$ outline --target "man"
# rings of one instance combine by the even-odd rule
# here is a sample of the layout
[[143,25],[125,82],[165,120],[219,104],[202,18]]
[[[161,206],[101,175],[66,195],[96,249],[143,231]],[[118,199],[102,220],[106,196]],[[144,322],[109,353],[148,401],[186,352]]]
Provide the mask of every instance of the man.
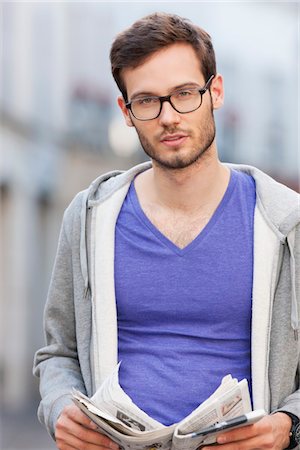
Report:
[[299,368],[299,198],[296,193],[276,182],[255,168],[222,164],[218,159],[213,111],[223,106],[223,78],[217,73],[214,52],[209,35],[202,29],[175,15],[153,14],[138,21],[116,38],[111,49],[112,73],[122,94],[118,101],[127,125],[135,127],[144,150],[152,161],[123,172],[112,172],[97,179],[86,192],[78,194],[65,213],[45,314],[46,347],[37,352],[34,371],[41,379],[41,403],[38,416],[55,439],[59,449],[117,448],[116,444],[95,431],[91,423],[70,400],[70,389],[74,387],[91,396],[118,361],[122,361],[119,383],[140,408],[156,419],[167,425],[181,420],[213,392],[227,373],[249,380],[254,408],[264,408],[269,414],[252,426],[223,433],[218,440],[223,449],[280,449],[297,447],[300,411]]

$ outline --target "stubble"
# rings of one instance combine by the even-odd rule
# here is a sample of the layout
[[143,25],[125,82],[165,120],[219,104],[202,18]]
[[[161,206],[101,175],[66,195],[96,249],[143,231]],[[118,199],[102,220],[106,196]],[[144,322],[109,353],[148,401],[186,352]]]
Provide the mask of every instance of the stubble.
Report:
[[[148,139],[142,131],[135,127],[142,147],[145,152],[149,157],[153,161],[159,166],[164,169],[173,170],[183,169],[198,163],[208,152],[214,142],[216,133],[215,122],[212,109],[210,108],[205,118],[195,130],[184,130],[179,127],[165,127],[159,136],[155,137],[153,143]],[[160,136],[164,134],[172,134],[179,133],[182,132],[188,134],[188,144],[185,145],[191,145],[189,151],[184,151],[179,147],[175,147],[164,152],[162,149],[158,149],[160,144]]]

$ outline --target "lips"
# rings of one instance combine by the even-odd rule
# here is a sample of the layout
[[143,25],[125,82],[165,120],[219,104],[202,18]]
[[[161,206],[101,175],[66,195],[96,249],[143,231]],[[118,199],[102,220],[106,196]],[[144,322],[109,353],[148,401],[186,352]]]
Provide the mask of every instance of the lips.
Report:
[[161,143],[168,146],[173,147],[183,144],[184,142],[188,137],[188,135],[180,133],[181,134],[176,133],[178,134],[171,134],[165,135],[160,139]]

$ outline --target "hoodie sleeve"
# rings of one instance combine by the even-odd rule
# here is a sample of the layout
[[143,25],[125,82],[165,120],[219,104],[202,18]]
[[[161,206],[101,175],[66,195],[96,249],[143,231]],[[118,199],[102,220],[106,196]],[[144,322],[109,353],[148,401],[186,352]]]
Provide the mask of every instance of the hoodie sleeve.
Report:
[[41,400],[38,411],[39,421],[45,425],[50,435],[54,438],[56,422],[64,407],[72,402],[70,392],[73,387],[86,394],[86,391],[79,364],[76,337],[76,326],[74,300],[74,279],[73,260],[74,246],[70,245],[69,235],[70,231],[70,218],[66,218],[68,209],[65,214],[60,234],[57,252],[44,314],[44,326],[46,346],[37,351],[34,361],[34,374],[40,378],[40,386]]
[[[286,355],[291,351],[290,360],[290,364],[285,363],[283,367],[283,373],[281,381],[281,386],[285,387],[285,381],[290,380],[289,373],[293,373],[292,369],[293,363],[295,360],[296,371],[294,383],[294,390],[290,389],[292,393],[283,399],[277,409],[272,412],[285,411],[292,413],[300,418],[300,337],[299,333],[300,311],[300,223],[294,230],[295,232],[290,247],[290,264],[291,272],[290,279],[291,287],[292,307],[291,328],[293,328],[294,334],[294,339],[286,351]],[[280,361],[283,361],[282,356]],[[292,349],[295,347],[294,352]],[[293,301],[294,303],[294,309],[293,306]]]
[[[299,327],[300,317],[300,224],[296,227],[293,242],[293,249],[291,249],[291,254],[293,254],[293,272],[291,276],[294,294],[294,300],[295,306],[294,310],[295,330],[295,338],[297,345],[297,351],[295,355],[298,364],[297,369],[297,374],[295,383],[296,385],[296,390],[291,395],[284,399],[283,403],[279,410],[284,410],[292,413],[300,418],[300,333]],[[300,196],[299,199],[300,202]],[[299,216],[299,210],[298,213]],[[299,447],[300,450],[300,444]]]

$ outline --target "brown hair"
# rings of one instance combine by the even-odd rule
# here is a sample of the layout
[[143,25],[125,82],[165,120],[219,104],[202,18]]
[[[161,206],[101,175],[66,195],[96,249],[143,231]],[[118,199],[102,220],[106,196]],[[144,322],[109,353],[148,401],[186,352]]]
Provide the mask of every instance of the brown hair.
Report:
[[214,49],[209,34],[201,28],[195,25],[189,20],[173,14],[161,13],[153,13],[137,21],[130,27],[117,35],[112,45],[110,54],[111,68],[114,79],[122,94],[125,101],[128,101],[126,88],[122,76],[122,69],[127,68],[135,68],[144,63],[147,58],[157,51],[172,44],[181,42],[190,44],[195,51],[199,59],[200,69],[206,81],[208,80],[210,76],[216,74],[216,65]]

